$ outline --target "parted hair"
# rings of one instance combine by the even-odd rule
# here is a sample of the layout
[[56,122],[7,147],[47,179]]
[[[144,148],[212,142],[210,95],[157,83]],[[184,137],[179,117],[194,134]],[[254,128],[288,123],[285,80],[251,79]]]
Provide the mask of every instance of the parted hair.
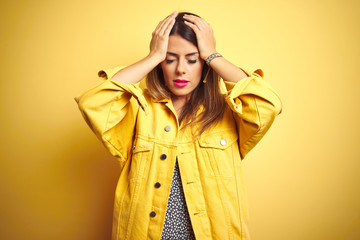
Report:
[[[219,83],[220,77],[213,69],[204,63],[200,82],[197,87],[194,89],[179,118],[179,123],[182,123],[183,129],[187,126],[199,126],[195,129],[194,136],[196,137],[200,136],[205,131],[218,122],[223,116],[226,104],[224,97],[221,93]],[[165,85],[164,76],[160,64],[150,72],[149,72],[146,78],[146,82],[149,95],[156,100],[171,99],[172,93]],[[184,23],[183,17],[185,14],[198,16],[188,12],[182,12],[177,15],[175,23],[169,35],[178,35],[198,47],[196,35],[194,31]],[[198,111],[202,106],[202,111]],[[205,79],[206,83],[203,82]]]

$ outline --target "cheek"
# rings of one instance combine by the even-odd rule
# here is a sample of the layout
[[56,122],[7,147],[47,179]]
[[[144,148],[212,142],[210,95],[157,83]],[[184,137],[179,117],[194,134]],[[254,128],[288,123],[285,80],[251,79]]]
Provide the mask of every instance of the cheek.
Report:
[[169,79],[172,79],[171,70],[168,65],[161,65],[161,68],[162,70],[165,83],[166,86],[168,86]]
[[161,66],[164,76],[165,80],[170,74],[171,76],[172,70],[170,66],[165,64],[161,64]]
[[196,75],[196,77],[201,78],[203,67],[203,65],[198,65],[194,70],[194,75]]

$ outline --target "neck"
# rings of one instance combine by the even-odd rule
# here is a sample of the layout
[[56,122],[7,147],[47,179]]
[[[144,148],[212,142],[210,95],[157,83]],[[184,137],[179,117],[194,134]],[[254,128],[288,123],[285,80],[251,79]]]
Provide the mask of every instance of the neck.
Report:
[[173,96],[171,100],[175,110],[178,117],[179,119],[180,117],[185,105],[188,101],[190,96],[183,96],[177,97],[179,96]]

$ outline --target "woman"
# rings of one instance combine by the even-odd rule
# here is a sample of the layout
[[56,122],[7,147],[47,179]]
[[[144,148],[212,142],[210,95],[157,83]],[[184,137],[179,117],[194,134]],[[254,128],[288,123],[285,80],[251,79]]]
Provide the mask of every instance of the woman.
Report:
[[[281,111],[281,102],[278,96],[264,80],[262,71],[246,72],[230,63],[216,51],[214,34],[210,25],[203,19],[191,13],[179,13],[175,12],[159,23],[152,36],[149,55],[131,66],[98,72],[107,80],[76,99],[83,115],[88,124],[108,149],[120,162],[121,172],[115,196],[113,228],[113,239],[196,239],[248,239],[246,196],[244,190],[241,161],[265,134],[275,118]],[[141,89],[138,83],[146,76],[147,89]]]

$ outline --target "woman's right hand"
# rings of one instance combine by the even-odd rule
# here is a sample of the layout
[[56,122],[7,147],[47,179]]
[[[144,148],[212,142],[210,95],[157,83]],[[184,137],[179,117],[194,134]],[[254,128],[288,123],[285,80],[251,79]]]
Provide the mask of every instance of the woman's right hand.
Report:
[[171,30],[175,22],[175,19],[177,15],[177,12],[175,12],[160,22],[152,34],[152,38],[150,44],[150,51],[149,55],[158,57],[160,61],[161,61],[165,60],[167,51],[169,36]]
[[168,46],[169,36],[171,30],[175,22],[175,19],[177,15],[177,12],[175,12],[169,16],[159,23],[152,35],[152,39],[150,43],[150,51],[149,55],[137,62],[118,71],[112,78],[114,80],[127,84],[134,84],[140,81],[151,71],[160,63],[165,60]]

